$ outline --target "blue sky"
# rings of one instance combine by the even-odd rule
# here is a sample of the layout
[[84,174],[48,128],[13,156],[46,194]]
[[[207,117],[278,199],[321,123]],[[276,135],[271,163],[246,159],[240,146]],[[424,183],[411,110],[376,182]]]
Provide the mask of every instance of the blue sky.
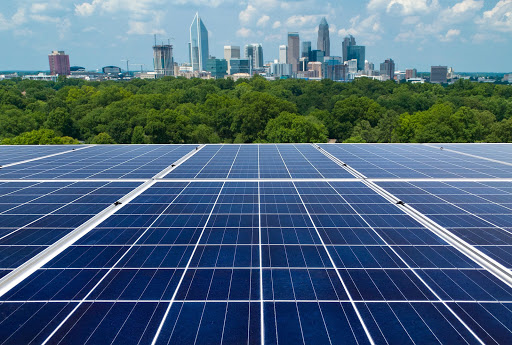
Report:
[[210,55],[223,56],[223,45],[243,45],[249,43],[263,43],[265,62],[277,58],[279,44],[286,44],[287,31],[299,31],[302,40],[311,40],[316,46],[316,30],[322,16],[327,17],[331,32],[331,55],[341,55],[341,40],[348,32],[355,36],[358,44],[366,45],[367,59],[377,64],[390,57],[396,61],[398,70],[415,67],[420,71],[429,70],[429,65],[446,65],[454,67],[456,71],[512,72],[512,0],[261,0],[0,0],[0,40],[2,47],[0,58],[0,70],[17,70],[48,69],[47,54],[52,50],[64,50],[70,54],[71,64],[93,69],[108,65],[126,65],[120,60],[127,59],[136,64],[145,64],[147,69],[152,69],[152,52],[153,34],[158,34],[160,41],[173,38],[175,58],[179,63],[187,60],[188,29],[194,15],[198,10],[210,33]]

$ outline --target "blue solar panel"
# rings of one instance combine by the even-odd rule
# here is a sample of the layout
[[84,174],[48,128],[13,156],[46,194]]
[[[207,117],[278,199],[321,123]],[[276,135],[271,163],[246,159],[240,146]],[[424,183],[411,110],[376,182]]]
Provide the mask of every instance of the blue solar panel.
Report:
[[[485,146],[478,147],[481,158],[424,145],[321,145],[325,151],[308,144],[250,144],[191,146],[170,145],[98,146],[0,169],[0,179],[0,343],[161,344],[254,344],[507,343],[512,335],[512,288],[505,276],[444,236],[427,218],[467,242],[470,247],[510,269],[512,265],[512,182],[507,181],[510,165],[484,159]],[[58,239],[81,230],[80,235],[55,252]],[[44,251],[27,274],[16,268]],[[100,220],[88,227],[79,227],[94,216]],[[122,203],[105,211],[108,205],[121,199]],[[26,274],[5,288],[17,274]],[[390,195],[403,201],[407,206],[398,205]]]
[[113,145],[109,146],[95,146],[89,148],[10,167],[0,169],[0,179],[87,179],[91,178],[100,179],[133,178],[142,178],[147,179],[152,177],[194,149],[193,145]]
[[0,148],[0,166],[3,165],[11,164],[55,154],[61,153],[75,149],[84,147],[79,145],[68,146],[70,145],[36,146],[12,146],[2,145]]

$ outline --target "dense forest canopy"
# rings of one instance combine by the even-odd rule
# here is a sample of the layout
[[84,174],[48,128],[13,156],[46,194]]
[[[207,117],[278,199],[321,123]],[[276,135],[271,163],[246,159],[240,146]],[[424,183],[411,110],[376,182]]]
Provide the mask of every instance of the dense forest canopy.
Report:
[[336,139],[340,142],[512,142],[512,86],[477,83],[461,80],[449,86],[387,82],[359,79],[350,83],[337,83],[326,79],[319,82],[293,79],[268,81],[260,77],[235,82],[231,79],[213,80],[189,79],[168,77],[160,80],[134,80],[127,82],[87,82],[80,80],[63,78],[54,83],[15,79],[0,81],[0,143],[5,144],[72,144],[81,141],[87,143],[239,143],[262,142],[325,142],[329,139]]

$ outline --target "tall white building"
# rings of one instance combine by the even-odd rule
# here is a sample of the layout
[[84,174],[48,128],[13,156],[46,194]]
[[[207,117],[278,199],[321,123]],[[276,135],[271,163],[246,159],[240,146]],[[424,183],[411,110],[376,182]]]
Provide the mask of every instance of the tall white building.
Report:
[[245,46],[245,58],[249,59],[251,62],[253,70],[254,69],[258,69],[263,68],[264,64],[263,53],[263,49],[261,44],[253,43],[254,44],[249,44]]
[[228,61],[231,59],[240,59],[241,55],[240,54],[240,46],[224,46],[224,59]]
[[285,45],[280,45],[279,50],[279,63],[283,63],[284,64],[288,63],[288,47]]

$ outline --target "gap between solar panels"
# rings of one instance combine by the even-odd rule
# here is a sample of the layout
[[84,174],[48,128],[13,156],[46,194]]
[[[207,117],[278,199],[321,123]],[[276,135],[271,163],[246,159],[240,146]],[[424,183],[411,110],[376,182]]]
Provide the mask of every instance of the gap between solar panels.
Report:
[[447,148],[445,146],[429,144],[424,144],[424,145],[429,147],[446,151],[462,155],[480,159],[510,166],[512,166],[512,163],[502,161],[484,157],[467,153]]
[[55,243],[5,276],[0,281],[0,297],[2,296],[19,283],[46,264],[96,227],[138,196],[157,183],[157,179],[162,178],[187,160],[202,149],[206,145],[201,145],[196,147],[190,152],[150,179],[129,193],[80,226],[78,227]]
[[95,145],[90,145],[88,146],[84,146],[79,148],[75,148],[65,151],[52,154],[34,158],[12,163],[7,164],[0,166],[0,168],[4,168],[17,165],[26,163],[39,160],[56,156],[61,155],[72,152],[74,152],[92,147]]
[[445,241],[487,270],[508,285],[512,287],[512,272],[504,266],[499,263],[473,246],[452,233],[448,230],[435,222],[411,206],[406,204],[398,198],[381,187],[371,180],[368,180],[366,176],[360,173],[329,153],[318,145],[313,144],[318,150],[339,165],[361,180],[362,183],[391,203],[395,204],[398,208]]

